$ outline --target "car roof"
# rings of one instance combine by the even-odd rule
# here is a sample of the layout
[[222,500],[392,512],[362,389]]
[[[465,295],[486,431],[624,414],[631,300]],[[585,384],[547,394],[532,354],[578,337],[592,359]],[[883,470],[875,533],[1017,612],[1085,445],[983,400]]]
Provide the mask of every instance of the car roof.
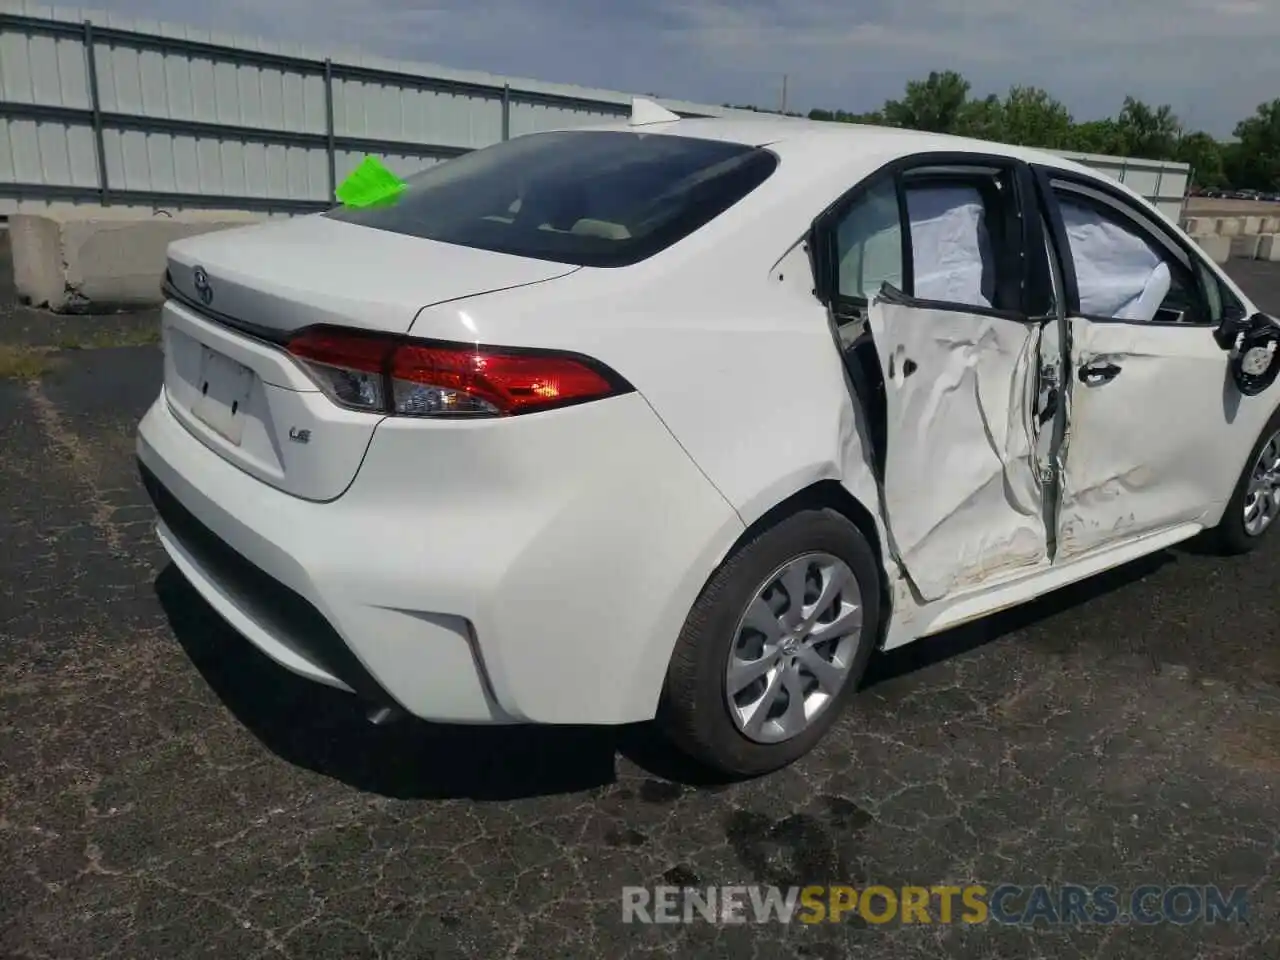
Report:
[[[664,136],[679,136],[767,148],[784,160],[777,175],[771,176],[764,185],[698,233],[715,236],[706,242],[723,246],[731,237],[734,242],[760,247],[741,256],[776,257],[774,238],[780,236],[803,238],[812,225],[814,218],[856,185],[898,159],[929,153],[1006,157],[1063,171],[1122,194],[1150,217],[1167,220],[1159,210],[1125,184],[1093,168],[1048,151],[924,131],[737,111],[721,117],[695,117],[632,125],[627,119],[563,128],[566,132],[611,131]],[[758,222],[768,217],[768,230],[741,231],[744,222]],[[695,248],[686,242],[681,247],[690,252]]]
[[820,148],[838,162],[841,155],[905,156],[927,152],[947,152],[992,154],[1050,166],[1099,178],[1097,170],[1053,153],[1036,149],[939,133],[881,126],[833,121],[819,121],[773,114],[758,114],[741,111],[723,117],[691,118],[641,125],[618,121],[574,129],[620,130],[690,137],[759,146],[793,149]]

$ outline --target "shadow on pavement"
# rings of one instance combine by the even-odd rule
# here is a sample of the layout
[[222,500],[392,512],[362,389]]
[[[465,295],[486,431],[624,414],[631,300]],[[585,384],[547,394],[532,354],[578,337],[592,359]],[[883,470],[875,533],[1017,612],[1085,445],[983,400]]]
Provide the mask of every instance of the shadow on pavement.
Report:
[[[434,724],[410,718],[383,727],[369,724],[359,699],[293,675],[265,657],[210,609],[172,564],[159,575],[154,588],[176,638],[206,682],[236,719],[281,759],[368,792],[399,799],[467,799],[499,801],[594,790],[616,782],[616,755],[622,754],[650,774],[672,783],[714,790],[729,783],[668,747],[652,724],[604,727],[478,726]],[[967,652],[1140,580],[1175,558],[1167,551],[1063,589],[1035,602],[873,658],[864,686],[886,682]]]
[[1030,602],[879,655],[872,659],[863,683],[863,688],[894,679],[964,654],[1010,634],[1020,631],[1072,609],[1095,601],[1108,594],[1125,588],[1150,575],[1167,563],[1176,562],[1176,557],[1168,551],[1162,551],[1082,581],[1069,585]]
[[288,762],[370,792],[399,799],[470,798],[480,800],[501,800],[587,790],[613,782],[617,732],[608,729],[460,726],[437,725],[409,719],[383,726],[369,724],[359,699],[293,675],[262,655],[209,608],[176,568],[170,565],[159,575],[154,588],[176,638],[207,683],[233,715],[269,749]]
[[219,617],[171,564],[156,578],[155,592],[177,640],[207,684],[239,722],[281,759],[368,792],[399,799],[445,799],[504,800],[587,791],[612,784],[616,779],[616,757],[620,752],[650,774],[682,784],[712,787],[724,782],[669,748],[649,724],[615,727],[483,726],[437,724],[408,718],[381,727],[368,723],[362,703],[352,695],[300,678],[269,660]]

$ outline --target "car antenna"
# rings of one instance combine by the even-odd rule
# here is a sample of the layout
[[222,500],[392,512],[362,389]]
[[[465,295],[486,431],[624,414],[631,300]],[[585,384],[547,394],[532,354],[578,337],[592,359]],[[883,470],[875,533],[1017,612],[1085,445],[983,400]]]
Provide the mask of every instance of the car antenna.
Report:
[[666,109],[659,104],[646,98],[634,97],[631,104],[631,114],[629,120],[630,125],[635,126],[676,121],[681,119],[679,115]]

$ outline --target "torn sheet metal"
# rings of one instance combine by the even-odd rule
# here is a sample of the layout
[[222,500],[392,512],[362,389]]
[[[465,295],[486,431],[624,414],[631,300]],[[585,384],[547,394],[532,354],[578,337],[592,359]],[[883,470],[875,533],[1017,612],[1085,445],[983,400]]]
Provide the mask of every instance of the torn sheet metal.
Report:
[[1055,436],[1055,420],[1060,419],[1067,402],[1068,388],[1064,381],[1061,342],[1062,321],[1053,320],[1043,325],[1038,348],[1040,371],[1036,386],[1037,394],[1034,406],[1035,426],[1035,458],[1037,473],[1046,483],[1057,471],[1054,446]]
[[887,410],[887,445],[884,497],[891,543],[922,599],[932,600],[995,575],[1047,562],[1047,538],[1043,515],[1043,495],[1035,464],[1035,432],[1032,414],[1040,334],[1037,326],[1004,319],[876,301],[870,306],[869,321],[884,373]]

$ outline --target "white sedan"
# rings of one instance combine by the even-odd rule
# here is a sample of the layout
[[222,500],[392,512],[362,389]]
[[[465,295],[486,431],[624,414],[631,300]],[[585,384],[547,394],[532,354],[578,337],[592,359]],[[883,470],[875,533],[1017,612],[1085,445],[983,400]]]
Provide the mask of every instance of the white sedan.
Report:
[[1275,387],[1279,330],[1180,230],[1136,194],[1091,170],[1047,153],[923,133],[781,119],[680,119],[640,100],[630,122],[519,137],[425,169],[396,200],[186,239],[169,248],[162,393],[140,424],[137,452],[168,555],[213,609],[267,655],[293,672],[364,697],[372,719],[397,714],[453,723],[623,724],[656,718],[680,748],[719,770],[746,777],[788,764],[814,746],[854,697],[870,656],[1030,599],[1209,530],[1230,551],[1254,548],[1280,512],[1280,388]]

